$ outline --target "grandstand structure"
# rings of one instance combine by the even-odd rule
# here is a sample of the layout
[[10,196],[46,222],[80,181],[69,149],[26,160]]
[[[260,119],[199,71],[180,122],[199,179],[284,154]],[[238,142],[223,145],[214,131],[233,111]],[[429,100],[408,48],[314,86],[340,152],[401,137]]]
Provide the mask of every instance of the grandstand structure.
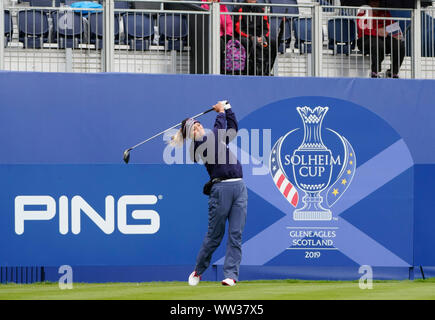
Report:
[[[79,72],[115,72],[181,74],[222,74],[221,48],[219,41],[219,28],[220,14],[228,15],[234,20],[238,13],[232,11],[237,5],[245,5],[234,0],[221,1],[228,7],[229,12],[220,12],[218,3],[211,3],[208,10],[201,7],[202,1],[144,0],[133,1],[113,0],[96,1],[92,9],[73,5],[79,1],[60,0],[8,0],[0,2],[0,69],[10,71]],[[277,56],[270,73],[274,76],[365,77],[370,76],[370,54],[363,54],[356,44],[358,36],[358,8],[341,6],[339,1],[258,0],[256,5],[264,7],[268,18],[271,36],[276,40]],[[389,9],[392,17],[384,19],[399,23],[406,52],[400,71],[400,78],[434,79],[435,75],[435,7],[431,6],[423,8],[418,0],[414,9]],[[382,70],[387,70],[391,59],[387,54]]]

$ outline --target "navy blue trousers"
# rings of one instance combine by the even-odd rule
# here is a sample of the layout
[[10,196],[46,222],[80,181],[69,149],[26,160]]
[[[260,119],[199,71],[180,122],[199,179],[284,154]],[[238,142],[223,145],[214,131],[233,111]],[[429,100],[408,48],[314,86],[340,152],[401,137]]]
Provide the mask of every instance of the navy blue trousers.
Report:
[[242,179],[238,181],[222,182],[213,185],[209,199],[209,212],[208,231],[205,237],[197,257],[195,270],[200,275],[208,268],[213,254],[220,244],[225,233],[226,222],[228,219],[228,238],[225,258],[223,271],[225,278],[230,278],[238,281],[239,272],[239,268],[242,256],[242,235],[246,220],[247,212],[247,189]]

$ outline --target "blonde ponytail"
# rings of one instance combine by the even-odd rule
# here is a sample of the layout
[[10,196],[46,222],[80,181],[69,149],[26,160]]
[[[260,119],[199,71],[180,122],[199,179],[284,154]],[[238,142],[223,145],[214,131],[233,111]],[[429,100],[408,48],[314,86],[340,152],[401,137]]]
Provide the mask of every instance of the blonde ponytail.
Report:
[[183,144],[184,140],[182,132],[182,129],[179,129],[176,134],[171,137],[171,138],[172,139],[167,142],[173,147],[181,147]]

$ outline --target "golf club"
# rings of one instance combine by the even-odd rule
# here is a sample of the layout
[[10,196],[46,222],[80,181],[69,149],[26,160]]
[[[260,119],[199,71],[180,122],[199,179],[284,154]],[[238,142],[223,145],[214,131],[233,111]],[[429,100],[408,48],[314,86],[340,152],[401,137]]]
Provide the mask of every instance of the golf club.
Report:
[[[125,150],[123,156],[123,160],[127,165],[130,159],[130,152],[136,148],[153,139],[169,131],[170,130],[175,128],[181,125],[183,123],[179,123],[175,125],[159,133],[158,133],[151,137],[137,144],[136,145]],[[190,118],[194,119],[201,116],[214,110],[214,108],[212,108],[207,110],[192,117]],[[222,101],[225,105],[229,103],[228,101]]]

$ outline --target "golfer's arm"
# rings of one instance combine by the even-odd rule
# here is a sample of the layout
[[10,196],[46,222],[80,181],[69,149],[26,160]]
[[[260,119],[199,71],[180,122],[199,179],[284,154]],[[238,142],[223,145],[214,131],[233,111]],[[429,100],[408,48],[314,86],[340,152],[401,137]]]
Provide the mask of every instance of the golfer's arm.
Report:
[[237,134],[238,128],[238,123],[234,112],[230,109],[225,110],[225,115],[227,127],[226,126],[227,131],[229,129],[233,129]]
[[217,116],[215,121],[214,128],[215,130],[226,129],[226,127],[227,123],[225,113],[221,113],[220,111]]
[[226,127],[225,129],[226,139],[225,143],[228,144],[237,136],[238,128],[238,124],[235,115],[232,111],[230,107],[229,109],[225,110]]
[[[214,127],[214,132],[216,136],[217,137],[222,136],[217,133],[221,130],[225,130],[226,134],[226,144],[227,144],[234,139],[237,134],[238,130],[238,125],[235,114],[232,112],[231,108],[226,110],[225,109],[225,113],[219,113],[216,119]],[[231,130],[231,132],[227,131]]]

